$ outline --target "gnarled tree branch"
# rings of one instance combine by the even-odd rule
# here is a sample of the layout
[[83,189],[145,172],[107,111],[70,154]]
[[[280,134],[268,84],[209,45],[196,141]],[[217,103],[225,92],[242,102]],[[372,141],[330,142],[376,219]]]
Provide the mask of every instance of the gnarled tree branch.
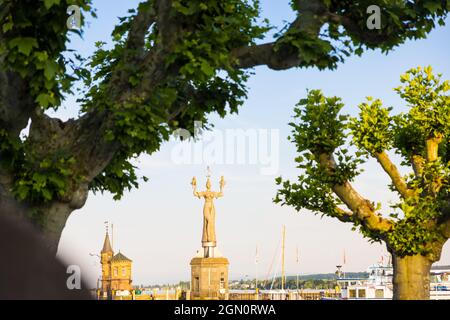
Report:
[[[283,70],[298,66],[304,61],[300,50],[292,45],[284,44],[279,47],[279,41],[256,45],[243,47],[234,49],[231,54],[232,58],[237,60],[237,67],[245,69],[261,65],[265,65],[271,69],[276,70]],[[307,1],[301,0],[297,2],[297,18],[294,20],[284,34],[294,31],[304,32],[313,37],[318,37],[321,28],[326,21],[327,16],[326,14],[327,10],[325,5],[322,0],[314,1]]]
[[18,74],[8,71],[0,69],[0,129],[6,130],[11,137],[18,137],[21,130],[25,128],[34,109],[35,104],[32,98],[29,94],[29,88],[26,80],[21,78]]
[[439,144],[441,143],[442,139],[442,135],[438,135],[430,138],[426,140],[426,153],[427,161],[429,162],[433,162],[437,160],[438,158],[438,154]]
[[[174,68],[167,68],[164,62],[167,57],[172,51],[180,37],[179,28],[170,13],[172,1],[163,1],[159,0],[151,7],[141,7],[131,23],[132,26],[127,39],[123,57],[124,61],[133,60],[135,69],[121,68],[113,72],[110,80],[107,85],[110,95],[109,100],[119,104],[124,104],[130,99],[137,98],[142,101],[150,97],[156,87],[168,76],[177,72]],[[73,142],[70,148],[77,158],[83,167],[82,169],[89,181],[102,172],[120,148],[120,144],[116,140],[110,141],[105,139],[103,135],[114,127],[115,115],[104,108],[93,108],[76,121],[71,129],[75,131]],[[144,50],[145,37],[149,28],[153,23],[157,24],[160,40],[149,52]],[[141,83],[134,87],[129,83],[129,79],[137,69],[143,74]]]
[[[342,202],[353,212],[354,216],[353,218],[357,220],[371,231],[380,232],[384,232],[388,231],[393,227],[393,223],[388,219],[383,218],[375,213],[375,209],[370,201],[362,197],[352,186],[349,181],[347,181],[342,184],[337,184],[332,186],[332,189]],[[335,159],[331,155],[323,153],[319,155],[319,164],[326,169],[326,172],[331,175],[336,167]]]
[[354,222],[354,214],[350,211],[345,210],[336,206],[334,210],[334,212],[330,212],[328,215],[331,217],[332,217],[336,218],[342,222],[347,223],[349,222],[352,223]]
[[409,189],[403,178],[400,174],[397,168],[394,163],[393,164],[388,155],[384,151],[379,153],[374,154],[374,156],[380,164],[385,172],[389,175],[394,186],[403,198],[408,198],[414,194],[413,190]]
[[418,177],[422,176],[423,172],[424,159],[423,158],[421,155],[412,155],[410,160],[415,176]]

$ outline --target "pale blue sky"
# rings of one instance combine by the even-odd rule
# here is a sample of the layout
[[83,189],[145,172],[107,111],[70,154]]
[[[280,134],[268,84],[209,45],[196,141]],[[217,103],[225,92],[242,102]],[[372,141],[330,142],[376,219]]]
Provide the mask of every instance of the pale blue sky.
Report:
[[[221,251],[230,261],[230,278],[254,277],[256,272],[254,260],[255,246],[259,246],[259,277],[265,278],[281,236],[282,225],[286,224],[286,266],[288,274],[334,272],[336,264],[341,263],[344,248],[347,256],[346,271],[360,271],[378,260],[385,248],[377,244],[370,244],[358,233],[351,231],[351,226],[328,218],[321,218],[308,212],[297,213],[291,208],[278,206],[271,202],[277,190],[273,179],[279,175],[293,178],[298,173],[293,160],[296,155],[293,145],[286,140],[290,130],[287,123],[291,121],[294,106],[308,89],[320,88],[328,95],[339,95],[346,104],[345,112],[354,113],[357,105],[368,95],[381,98],[385,104],[395,106],[394,111],[403,110],[404,106],[392,89],[399,84],[399,75],[412,67],[431,64],[436,71],[443,73],[445,78],[450,79],[450,27],[435,29],[426,40],[407,43],[386,56],[376,51],[364,54],[362,58],[352,57],[333,71],[295,69],[277,72],[259,66],[249,82],[249,96],[239,114],[222,119],[210,117],[218,130],[235,129],[280,129],[280,163],[278,172],[273,175],[261,175],[258,165],[213,165],[213,187],[218,188],[219,175],[224,175],[227,182],[224,197],[216,202],[218,243]],[[104,235],[104,220],[115,224],[115,247],[134,261],[134,280],[135,284],[171,283],[189,279],[191,258],[200,247],[202,220],[202,201],[193,197],[190,182],[193,175],[197,176],[199,187],[203,187],[206,163],[191,165],[175,164],[171,156],[174,142],[164,144],[157,154],[142,157],[139,172],[151,178],[138,189],[126,194],[120,202],[113,201],[110,195],[90,195],[85,207],[71,215],[68,221],[60,243],[59,254],[67,263],[80,265],[90,284],[94,285],[101,269],[97,259],[88,254],[100,252]],[[136,5],[139,1],[119,1],[94,0],[99,19],[92,20],[83,39],[75,39],[70,46],[84,54],[92,53],[94,41],[107,41],[118,16],[126,15],[126,10]],[[365,173],[358,178],[355,185],[359,191],[372,200],[386,202],[395,198],[387,190],[387,179],[375,162],[368,162]],[[279,26],[283,20],[290,20],[293,15],[288,6],[288,1],[262,0],[263,15]],[[75,115],[77,107],[73,99],[69,99],[59,114],[64,118]],[[440,263],[450,264],[450,247],[447,243]],[[295,264],[295,246],[300,248],[300,265]]]

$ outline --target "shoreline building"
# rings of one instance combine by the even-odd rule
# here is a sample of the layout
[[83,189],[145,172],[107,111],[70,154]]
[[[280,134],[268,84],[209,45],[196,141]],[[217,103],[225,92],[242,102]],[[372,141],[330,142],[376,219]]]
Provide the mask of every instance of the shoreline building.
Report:
[[119,251],[120,252],[115,255],[111,244],[108,231],[106,231],[103,247],[100,254],[102,270],[100,294],[100,299],[110,299],[119,294],[130,295],[132,290],[132,261]]

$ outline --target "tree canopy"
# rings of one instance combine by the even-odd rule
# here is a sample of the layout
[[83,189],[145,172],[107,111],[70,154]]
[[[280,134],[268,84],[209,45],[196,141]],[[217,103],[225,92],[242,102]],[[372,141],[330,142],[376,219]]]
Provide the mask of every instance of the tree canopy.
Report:
[[[450,119],[450,82],[441,80],[441,75],[434,75],[431,67],[410,69],[401,78],[401,85],[395,90],[406,103],[410,111],[391,115],[392,109],[384,106],[381,100],[370,97],[359,105],[359,117],[352,117],[341,114],[342,100],[337,97],[327,97],[319,90],[311,90],[305,99],[301,99],[295,110],[295,122],[291,124],[293,130],[291,138],[300,154],[295,160],[302,172],[294,183],[277,178],[280,189],[274,201],[292,206],[297,210],[308,209],[352,224],[373,241],[385,241],[390,252],[400,257],[419,255],[426,257],[433,262],[439,260],[442,246],[450,236],[450,159],[449,155]],[[390,189],[398,194],[399,201],[384,209],[375,199],[367,199],[357,192],[352,183],[361,172],[361,166],[368,157],[374,158],[390,179]],[[400,165],[412,169],[405,177],[401,174],[398,166],[390,158],[389,153],[398,155],[402,160]]]
[[[17,200],[26,207],[27,213],[57,239],[71,211],[84,205],[88,191],[108,191],[120,198],[124,191],[138,185],[138,178],[130,160],[143,153],[154,153],[178,127],[193,130],[195,120],[203,122],[208,128],[207,115],[214,112],[221,116],[238,111],[246,97],[246,82],[253,67],[264,65],[273,70],[281,70],[296,67],[336,68],[347,56],[376,48],[386,52],[409,39],[423,38],[438,24],[443,24],[450,7],[449,1],[393,1],[375,0],[365,1],[299,0],[290,2],[296,18],[278,30],[262,17],[259,1],[227,0],[153,0],[143,1],[122,18],[111,34],[112,48],[98,41],[96,52],[90,57],[83,57],[67,48],[72,33],[83,34],[86,14],[96,15],[92,0],[0,0],[0,196],[10,202]],[[47,110],[59,108],[66,97],[75,94],[78,89],[80,117],[64,121],[49,116]],[[83,10],[81,30],[67,30],[67,7],[77,5]],[[376,4],[381,8],[381,29],[367,29],[367,7]],[[29,134],[22,138],[19,133],[29,125]]]

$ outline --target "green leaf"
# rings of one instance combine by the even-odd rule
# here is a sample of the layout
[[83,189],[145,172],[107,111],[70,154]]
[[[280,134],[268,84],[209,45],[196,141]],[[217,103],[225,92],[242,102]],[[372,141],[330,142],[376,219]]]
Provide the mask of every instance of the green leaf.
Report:
[[44,2],[46,9],[48,9],[55,5],[59,5],[60,4],[60,0],[44,0]]
[[45,93],[41,93],[35,100],[40,105],[45,108],[49,106],[50,104],[54,102],[54,100],[50,95]]
[[213,75],[215,72],[214,68],[212,68],[210,64],[206,61],[202,61],[201,65],[201,69],[204,74],[209,77]]
[[439,2],[426,2],[425,4],[424,2],[424,7],[430,11],[430,12],[434,12],[441,8],[441,3]]
[[50,80],[54,78],[58,70],[59,66],[56,62],[52,61],[48,61],[45,67],[44,72],[46,79]]
[[2,28],[4,33],[5,33],[13,28],[14,24],[12,22],[8,22],[4,24]]
[[12,48],[17,47],[19,51],[20,52],[27,56],[29,56],[33,48],[37,48],[38,47],[38,43],[36,39],[29,37],[19,37],[12,39],[10,42],[10,47]]

